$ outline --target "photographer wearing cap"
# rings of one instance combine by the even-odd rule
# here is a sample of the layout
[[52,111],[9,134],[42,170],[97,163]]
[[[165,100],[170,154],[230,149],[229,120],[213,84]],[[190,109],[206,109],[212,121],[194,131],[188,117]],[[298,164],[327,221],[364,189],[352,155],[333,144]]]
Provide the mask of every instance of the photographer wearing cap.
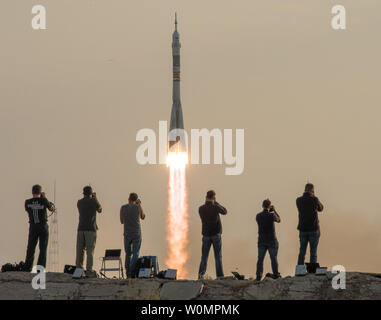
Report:
[[76,266],[83,269],[84,251],[86,250],[87,259],[86,268],[86,276],[93,276],[96,274],[93,270],[93,258],[96,242],[98,226],[97,227],[96,218],[97,212],[102,213],[102,208],[96,197],[96,193],[93,191],[91,186],[85,186],[83,189],[83,193],[84,197],[77,202],[77,206],[79,213],[79,222],[77,235],[76,256]]
[[136,193],[130,193],[127,204],[123,205],[120,210],[120,221],[124,226],[124,235],[125,257],[125,265],[127,277],[134,277],[135,266],[138,259],[142,240],[141,227],[140,220],[144,220],[146,216],[142,207],[141,202]]
[[272,271],[273,271],[272,278],[276,279],[280,277],[278,270],[278,264],[277,257],[278,249],[279,245],[276,237],[275,228],[275,222],[280,223],[281,220],[279,215],[276,211],[270,200],[264,200],[262,205],[263,211],[257,214],[256,219],[258,226],[258,256],[256,276],[256,280],[259,281],[261,280],[263,272],[263,262],[267,251],[269,251],[271,261]]
[[300,243],[300,247],[298,259],[298,265],[304,265],[305,258],[307,246],[309,243],[310,247],[310,263],[317,263],[317,249],[319,241],[320,235],[320,229],[318,216],[318,212],[322,212],[324,207],[317,197],[315,196],[314,185],[308,182],[305,187],[305,192],[301,197],[297,198],[296,203],[298,209],[299,215],[298,214],[299,220],[298,226]]
[[45,196],[40,185],[34,185],[32,188],[32,198],[25,201],[25,209],[29,217],[29,230],[28,243],[25,264],[25,271],[31,271],[33,264],[36,245],[39,241],[39,255],[37,265],[43,266],[45,269],[46,265],[47,252],[49,233],[49,229],[47,221],[48,220],[47,213],[47,209],[52,212],[55,210],[54,204],[49,201]]

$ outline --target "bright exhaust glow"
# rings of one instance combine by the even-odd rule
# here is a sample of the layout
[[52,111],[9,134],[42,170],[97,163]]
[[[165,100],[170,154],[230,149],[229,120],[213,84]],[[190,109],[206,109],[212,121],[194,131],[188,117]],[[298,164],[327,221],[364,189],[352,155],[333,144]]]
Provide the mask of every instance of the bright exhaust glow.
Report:
[[188,154],[185,152],[169,152],[167,156],[167,166],[171,168],[180,169],[185,168],[188,162]]
[[179,279],[184,279],[187,275],[187,271],[185,265],[188,258],[187,248],[188,238],[188,223],[186,177],[185,173],[186,165],[188,162],[188,155],[184,152],[170,152],[167,157],[167,165],[169,168],[169,184],[168,191],[169,195],[168,204],[168,219],[167,226],[168,232],[167,236],[168,248],[168,257],[166,263],[168,268],[177,269]]

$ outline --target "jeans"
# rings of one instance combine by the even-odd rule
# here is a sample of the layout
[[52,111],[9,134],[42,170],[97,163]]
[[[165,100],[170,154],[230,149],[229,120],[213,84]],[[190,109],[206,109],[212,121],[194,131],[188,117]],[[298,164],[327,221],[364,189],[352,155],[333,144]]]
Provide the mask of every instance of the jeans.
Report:
[[93,271],[93,259],[95,247],[96,243],[97,233],[96,231],[78,231],[77,234],[76,258],[76,266],[83,269],[84,252],[86,251],[87,260],[86,263],[86,270],[89,271]]
[[304,265],[307,246],[309,242],[310,248],[310,263],[317,263],[317,249],[319,241],[320,235],[320,230],[316,230],[318,231],[308,232],[304,232],[300,231],[299,235],[300,243],[300,249],[298,259],[298,265]]
[[214,236],[203,236],[202,241],[202,254],[201,261],[199,269],[199,278],[203,277],[206,271],[207,267],[207,262],[211,245],[213,244],[214,253],[216,269],[216,273],[217,277],[222,277],[224,276],[222,264],[222,243],[221,236],[222,235],[218,234]]
[[25,264],[25,271],[31,271],[33,265],[36,245],[39,241],[39,255],[37,265],[43,266],[45,268],[46,266],[47,252],[49,233],[49,228],[47,223],[37,223],[39,224],[30,223],[29,230],[28,243]]
[[135,269],[136,263],[139,257],[140,248],[141,246],[142,240],[141,236],[134,237],[130,237],[125,235],[124,237],[125,255],[125,266],[127,277],[131,277],[135,271]]
[[279,274],[278,269],[278,265],[277,256],[279,245],[277,240],[275,240],[275,241],[267,243],[261,242],[258,243],[258,253],[257,270],[256,272],[257,278],[261,278],[263,273],[263,264],[265,256],[267,251],[269,251],[271,262],[272,270],[274,275],[278,275]]

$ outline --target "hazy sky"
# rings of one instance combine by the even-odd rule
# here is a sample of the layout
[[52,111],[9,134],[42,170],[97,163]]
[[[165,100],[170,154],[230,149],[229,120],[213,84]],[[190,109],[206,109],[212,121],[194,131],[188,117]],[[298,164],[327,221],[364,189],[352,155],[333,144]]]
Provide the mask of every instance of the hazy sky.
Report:
[[[25,259],[28,225],[23,206],[33,184],[40,183],[52,200],[53,184],[57,180],[59,220],[60,266],[74,263],[78,216],[76,205],[84,185],[91,182],[105,210],[98,218],[99,231],[95,254],[96,270],[100,267],[99,258],[106,248],[123,248],[119,209],[133,190],[140,195],[148,217],[143,223],[143,241],[141,254],[157,255],[163,269],[166,256],[166,228],[168,169],[162,165],[143,166],[136,164],[135,153],[139,143],[135,141],[136,132],[142,128],[158,129],[158,120],[170,120],[172,77],[171,37],[173,30],[174,11],[178,12],[182,65],[181,95],[186,128],[245,128],[245,170],[241,176],[225,176],[222,165],[193,165],[187,171],[189,198],[189,261],[187,265],[191,277],[196,277],[201,253],[201,225],[197,210],[209,188],[216,189],[218,199],[230,212],[223,219],[223,261],[226,275],[236,268],[247,276],[255,275],[257,227],[255,219],[264,198],[270,197],[281,215],[282,223],[277,226],[280,272],[285,275],[293,273],[297,259],[298,245],[296,197],[300,195],[307,180],[315,184],[317,194],[326,208],[320,219],[322,232],[318,255],[319,264],[330,267],[340,263],[350,270],[377,272],[381,270],[380,197],[381,186],[380,165],[381,157],[380,142],[381,54],[380,31],[381,4],[379,0],[293,0],[183,1],[69,0],[63,1],[31,0],[3,0],[0,22],[0,145],[1,151],[0,216],[0,264]],[[37,31],[31,29],[31,9],[33,4],[44,4],[47,10],[47,30]],[[331,9],[334,4],[343,4],[347,11],[347,31],[334,31],[331,27]],[[215,277],[214,261],[211,253],[208,274]],[[267,257],[265,272],[270,271]]]

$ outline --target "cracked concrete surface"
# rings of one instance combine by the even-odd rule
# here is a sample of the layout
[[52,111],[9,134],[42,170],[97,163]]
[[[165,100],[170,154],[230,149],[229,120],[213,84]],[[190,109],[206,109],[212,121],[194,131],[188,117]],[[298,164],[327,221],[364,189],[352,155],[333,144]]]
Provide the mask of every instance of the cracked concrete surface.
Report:
[[46,290],[34,290],[31,285],[34,274],[19,272],[0,273],[0,300],[14,299],[31,300],[53,299],[58,300],[137,300],[173,300],[177,299],[186,300],[194,299],[199,300],[268,300],[272,299],[281,300],[293,300],[306,299],[310,300],[323,299],[343,299],[348,300],[371,299],[381,299],[381,275],[377,274],[350,272],[346,274],[346,290],[333,290],[331,283],[334,275],[330,274],[323,276],[307,275],[303,277],[289,277],[275,280],[268,278],[260,282],[227,278],[220,280],[206,280],[200,281],[188,280],[138,279],[121,280],[111,279],[90,279],[72,280],[71,275],[60,273],[46,273]]

